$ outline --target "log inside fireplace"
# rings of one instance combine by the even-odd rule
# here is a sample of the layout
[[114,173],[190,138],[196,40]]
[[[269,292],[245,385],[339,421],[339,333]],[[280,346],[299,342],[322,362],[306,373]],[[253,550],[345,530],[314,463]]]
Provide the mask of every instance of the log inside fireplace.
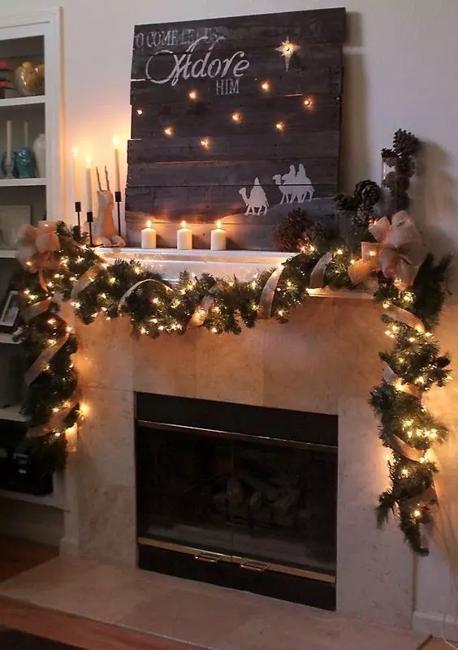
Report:
[[138,393],[136,405],[137,537],[139,564],[142,568],[264,594],[328,609],[335,609],[337,473],[337,416],[195,399]]

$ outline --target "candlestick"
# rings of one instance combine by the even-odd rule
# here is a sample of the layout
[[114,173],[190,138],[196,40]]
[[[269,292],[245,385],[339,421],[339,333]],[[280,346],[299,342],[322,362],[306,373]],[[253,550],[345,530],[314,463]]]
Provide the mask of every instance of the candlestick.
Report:
[[115,194],[115,199],[117,206],[117,212],[118,230],[118,234],[121,238],[121,215],[120,206],[122,199],[121,191],[116,189]]
[[115,175],[115,191],[121,191],[120,172],[119,149],[120,140],[118,136],[114,134],[112,141],[114,148],[114,153]]
[[93,235],[92,229],[93,217],[93,212],[91,211],[87,211],[87,220],[89,232],[89,238],[90,246],[94,248]]
[[77,223],[79,235],[81,232],[81,202],[79,201],[75,201],[74,208],[77,215]]
[[86,181],[86,209],[88,213],[92,213],[93,209],[92,187],[91,164],[91,158],[87,156],[86,161],[86,173],[85,177]]
[[211,250],[226,250],[226,232],[221,225],[222,223],[219,219],[216,223],[216,228],[211,231]]
[[186,221],[181,221],[181,228],[177,230],[177,249],[182,250],[188,250],[192,249],[192,233],[191,229],[187,227]]
[[142,229],[141,234],[141,248],[147,248],[151,249],[156,248],[157,242],[157,237],[156,230],[152,226],[152,222],[148,219],[146,228]]

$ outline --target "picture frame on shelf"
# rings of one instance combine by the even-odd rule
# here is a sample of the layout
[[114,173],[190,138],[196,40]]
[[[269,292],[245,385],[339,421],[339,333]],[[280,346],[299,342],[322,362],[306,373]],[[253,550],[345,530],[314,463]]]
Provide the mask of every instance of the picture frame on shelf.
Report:
[[13,333],[17,325],[20,313],[19,292],[16,290],[9,290],[1,310],[0,317],[0,331]]
[[30,205],[0,205],[0,250],[15,250],[19,232],[22,226],[32,223],[32,210]]

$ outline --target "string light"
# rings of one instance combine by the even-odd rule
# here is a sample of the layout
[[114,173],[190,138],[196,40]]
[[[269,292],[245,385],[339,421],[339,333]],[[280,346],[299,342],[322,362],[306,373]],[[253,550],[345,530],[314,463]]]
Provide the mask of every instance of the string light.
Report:
[[285,129],[285,123],[282,121],[278,121],[275,125],[276,130],[280,131],[278,132],[283,132]]
[[207,138],[202,138],[200,141],[201,146],[204,148],[208,149],[210,145],[210,140]]
[[270,82],[268,81],[263,81],[261,84],[261,89],[265,92],[269,92],[270,90]]
[[141,108],[137,108],[136,111],[137,115],[141,116],[143,114],[143,110]]
[[416,508],[412,513],[413,517],[416,519],[417,519],[421,518],[422,514],[421,510],[418,508]]
[[172,126],[168,126],[164,128],[163,131],[164,134],[169,137],[173,136],[174,132],[174,130]]
[[188,94],[188,98],[192,101],[196,101],[198,97],[198,94],[196,90],[191,90]]
[[238,112],[233,112],[231,116],[232,121],[236,123],[240,123],[242,118],[240,113]]
[[314,108],[313,107],[313,101],[311,97],[308,97],[303,100],[303,105],[308,109]]

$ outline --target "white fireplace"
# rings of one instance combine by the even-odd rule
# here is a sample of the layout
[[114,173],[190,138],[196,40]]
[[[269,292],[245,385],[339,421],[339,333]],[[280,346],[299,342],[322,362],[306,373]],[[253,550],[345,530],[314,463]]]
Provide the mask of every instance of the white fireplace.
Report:
[[[251,330],[244,329],[241,335],[213,335],[205,330],[192,330],[181,336],[168,336],[155,340],[131,338],[127,319],[99,320],[89,326],[75,323],[79,342],[79,351],[75,358],[80,375],[80,384],[88,412],[80,433],[78,451],[70,460],[71,486],[63,550],[137,567],[136,512],[134,448],[134,394],[138,392],[162,394],[338,415],[338,502],[337,525],[337,612],[355,614],[378,622],[404,626],[411,626],[414,580],[414,560],[394,522],[382,530],[377,530],[374,510],[379,493],[387,486],[386,452],[377,437],[377,422],[368,403],[368,392],[379,380],[381,366],[376,353],[383,344],[383,325],[376,305],[355,295],[336,294],[323,297],[312,297],[294,312],[286,325],[264,320]],[[241,275],[271,266],[285,257],[272,254],[238,254],[232,260],[229,253],[205,257],[208,271]],[[171,278],[181,263],[179,259],[167,260],[163,255],[159,261],[154,257],[146,261],[155,266],[159,263],[164,274]],[[185,260],[188,270],[203,262],[194,252],[194,259]]]

